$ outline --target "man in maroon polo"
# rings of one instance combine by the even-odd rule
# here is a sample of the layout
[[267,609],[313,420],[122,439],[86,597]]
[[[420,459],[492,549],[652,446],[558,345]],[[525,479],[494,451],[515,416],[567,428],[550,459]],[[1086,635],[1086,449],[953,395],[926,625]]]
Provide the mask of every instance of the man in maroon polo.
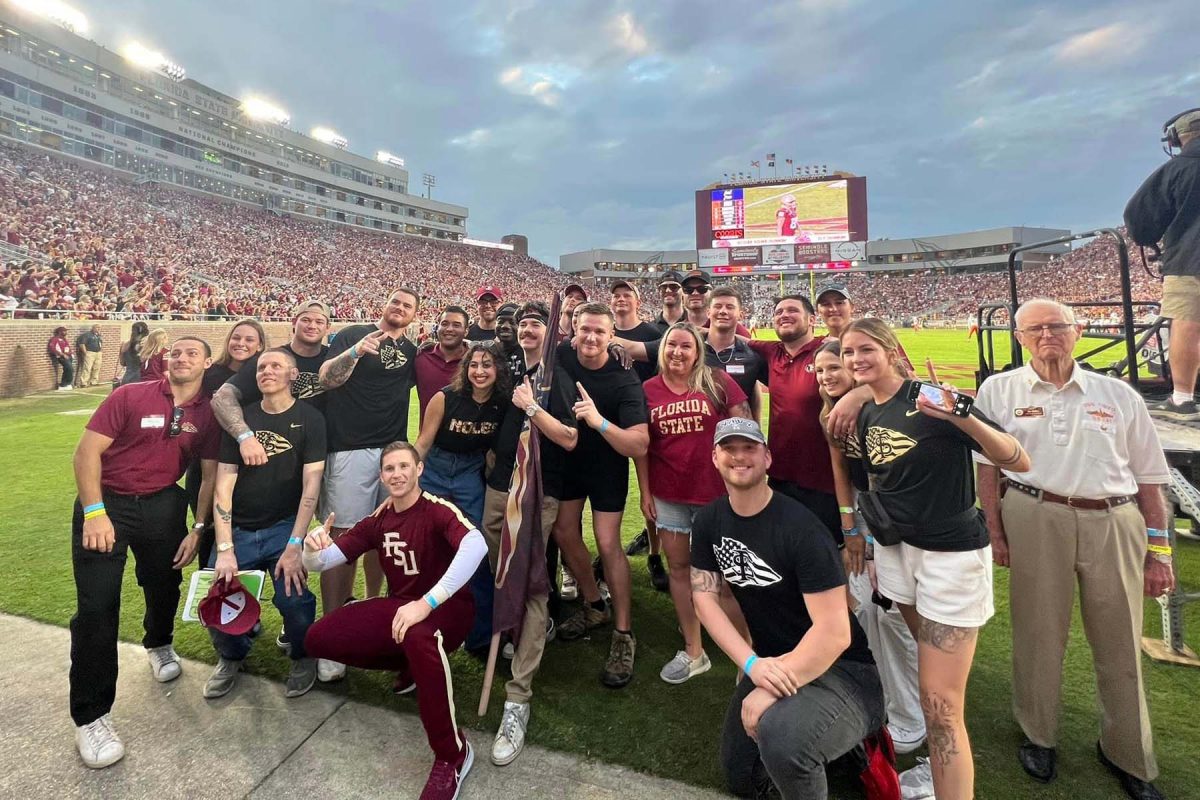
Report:
[[750,340],[749,345],[766,361],[769,375],[769,449],[773,460],[768,471],[770,487],[801,502],[824,523],[840,546],[843,539],[828,444],[820,423],[821,400],[814,368],[814,354],[823,341],[813,336],[811,323],[815,312],[811,301],[803,295],[786,295],[776,301],[772,320],[779,341]]
[[211,360],[209,344],[194,337],[182,337],[171,346],[166,379],[122,386],[105,399],[89,421],[73,458],[78,494],[72,519],[72,557],[78,607],[71,621],[70,705],[79,753],[88,767],[103,768],[123,758],[124,748],[109,714],[115,698],[118,668],[117,647],[122,578],[128,549],[135,553],[137,579],[145,594],[144,644],[155,679],[163,682],[175,679],[182,669],[172,646],[174,618],[180,601],[181,569],[192,560],[207,511],[201,511],[190,533],[186,530],[187,497],[177,483],[193,459],[201,459],[202,471],[199,509],[210,509],[221,432],[200,385]]
[[422,422],[425,409],[432,397],[452,382],[467,348],[464,343],[469,320],[465,308],[451,305],[445,308],[438,319],[435,345],[422,347],[415,358],[415,375],[419,404],[420,418]]

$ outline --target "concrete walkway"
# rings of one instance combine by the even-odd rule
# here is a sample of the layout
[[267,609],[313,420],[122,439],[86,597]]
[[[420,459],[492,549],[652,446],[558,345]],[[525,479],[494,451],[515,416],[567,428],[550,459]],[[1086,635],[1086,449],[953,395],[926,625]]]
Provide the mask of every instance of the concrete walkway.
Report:
[[[328,798],[418,798],[433,759],[416,715],[361,704],[316,688],[303,698],[285,700],[280,683],[243,674],[233,694],[216,701],[204,701],[200,691],[212,667],[185,659],[181,678],[163,685],[153,681],[142,647],[120,643],[120,678],[113,716],[128,751],[124,760],[105,770],[90,770],[78,759],[68,707],[69,636],[65,629],[0,614],[0,642],[5,643],[6,666],[0,674],[0,727],[5,745],[0,751],[0,797],[33,800],[40,798],[182,798],[186,800],[297,797],[313,800]],[[724,795],[528,745],[516,763],[502,769],[489,763],[491,736],[470,730],[476,760],[459,797],[464,798],[547,798],[675,800],[682,797],[710,800]]]

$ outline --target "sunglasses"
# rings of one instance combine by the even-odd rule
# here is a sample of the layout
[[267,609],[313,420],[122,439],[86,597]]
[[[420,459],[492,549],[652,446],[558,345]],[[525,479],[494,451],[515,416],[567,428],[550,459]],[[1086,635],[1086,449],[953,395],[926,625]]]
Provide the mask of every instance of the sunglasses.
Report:
[[710,291],[711,287],[703,284],[683,288],[683,292],[686,294],[706,294]]
[[173,438],[179,436],[182,432],[182,423],[184,415],[184,409],[181,407],[174,407],[172,413],[170,425],[168,429],[169,437]]

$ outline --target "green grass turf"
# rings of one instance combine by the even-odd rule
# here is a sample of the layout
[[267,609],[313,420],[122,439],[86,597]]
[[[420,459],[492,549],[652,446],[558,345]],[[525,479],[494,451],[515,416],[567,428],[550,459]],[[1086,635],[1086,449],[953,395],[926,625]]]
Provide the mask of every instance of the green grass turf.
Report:
[[[633,610],[638,646],[636,678],[624,691],[601,688],[597,678],[607,651],[607,629],[593,639],[569,644],[550,643],[538,678],[529,740],[534,743],[697,784],[720,786],[717,736],[736,670],[711,643],[706,644],[715,668],[682,686],[667,686],[657,672],[681,645],[669,596],[650,590],[643,557],[635,557]],[[0,610],[65,627],[74,609],[69,542],[69,518],[74,489],[69,459],[88,415],[63,415],[59,412],[94,408],[102,395],[75,392],[0,402],[0,453],[6,477],[0,499]],[[1093,671],[1078,617],[1072,631],[1065,667],[1059,779],[1047,788],[1035,784],[1019,769],[1014,754],[1021,737],[1010,713],[1010,632],[1007,609],[1007,572],[996,570],[997,615],[982,632],[968,695],[968,721],[977,762],[978,798],[1095,798],[1120,796],[1118,785],[1097,763],[1093,754],[1098,728]],[[1157,783],[1168,797],[1195,797],[1200,771],[1194,753],[1200,737],[1200,671],[1142,660],[1162,776]],[[474,738],[485,755],[499,718],[508,662],[500,663],[487,718],[476,717],[483,667],[459,652],[452,657],[460,722],[479,731]],[[919,364],[930,353],[941,368],[974,366],[965,330],[904,332],[905,347]],[[413,697],[393,698],[388,675],[351,670],[344,684],[317,688],[412,714],[417,709]],[[265,633],[248,660],[249,671],[282,681],[288,662],[271,643],[279,628],[279,616],[265,604]],[[129,566],[124,587],[121,638],[140,641],[143,602]],[[211,663],[216,657],[203,630],[194,623],[178,625],[176,644],[181,655]],[[1182,540],[1178,554],[1183,584],[1189,591],[1200,591],[1200,544]],[[1191,645],[1200,648],[1200,605],[1185,611]],[[834,779],[833,797],[860,797],[852,781]],[[1158,605],[1146,603],[1146,633],[1158,636]],[[627,515],[622,532],[627,541],[643,527],[637,512]],[[901,757],[901,767],[911,765],[913,757]],[[629,509],[637,509],[634,486]]]

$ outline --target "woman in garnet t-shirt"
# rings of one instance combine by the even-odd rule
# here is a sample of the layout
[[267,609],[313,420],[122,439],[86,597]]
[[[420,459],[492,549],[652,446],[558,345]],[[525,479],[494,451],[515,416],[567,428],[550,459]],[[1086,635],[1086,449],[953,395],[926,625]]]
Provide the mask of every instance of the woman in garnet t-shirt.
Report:
[[692,518],[701,507],[725,493],[724,483],[712,462],[713,436],[717,422],[732,416],[752,417],[745,393],[724,371],[711,369],[705,364],[703,340],[695,327],[684,321],[669,326],[658,354],[658,374],[643,384],[649,412],[650,445],[646,455],[635,460],[643,512],[648,520],[656,522],[664,552],[668,559],[670,589],[686,648],[665,666],[660,676],[669,683],[680,683],[710,666],[701,646],[700,624],[692,606],[690,584],[690,535]]

